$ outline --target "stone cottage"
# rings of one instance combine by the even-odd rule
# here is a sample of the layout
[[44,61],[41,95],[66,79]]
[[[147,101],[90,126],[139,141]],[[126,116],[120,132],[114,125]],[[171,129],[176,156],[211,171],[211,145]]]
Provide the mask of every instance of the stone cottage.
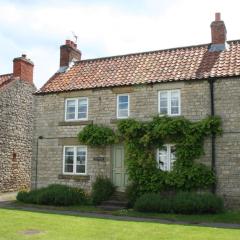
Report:
[[0,75],[0,192],[16,191],[22,189],[27,189],[30,187],[31,165],[32,154],[33,116],[34,111],[33,106],[33,94],[36,90],[33,84],[33,64],[30,60],[26,58],[26,54],[13,60],[13,73],[10,74]]
[[[128,180],[124,163],[124,149],[122,145],[110,146],[100,150],[79,144],[76,137],[79,131],[88,124],[95,123],[114,127],[118,119],[133,118],[140,120],[148,120],[156,114],[166,114],[170,116],[177,116],[181,115],[191,120],[199,120],[211,115],[220,115],[223,122],[223,136],[209,138],[205,143],[205,155],[199,160],[216,170],[217,178],[216,192],[227,200],[229,204],[235,205],[240,204],[240,189],[238,185],[240,181],[240,51],[240,40],[226,41],[226,26],[217,12],[215,19],[211,24],[211,42],[206,44],[108,57],[82,60],[81,53],[77,48],[76,44],[68,40],[60,49],[60,68],[36,94],[36,108],[37,116],[35,125],[33,166],[32,182],[34,187],[41,187],[53,183],[59,183],[82,187],[89,190],[93,181],[98,174],[103,174],[111,178],[119,191],[123,191],[127,184]],[[162,170],[170,172],[174,155],[174,146],[166,145],[164,149],[157,153],[156,161],[163,160]]]

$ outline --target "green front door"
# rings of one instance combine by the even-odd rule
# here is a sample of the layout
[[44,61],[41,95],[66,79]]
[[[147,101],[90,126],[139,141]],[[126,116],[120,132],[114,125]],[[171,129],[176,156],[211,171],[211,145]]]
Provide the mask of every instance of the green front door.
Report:
[[117,187],[117,191],[124,191],[128,181],[128,177],[126,171],[124,161],[124,146],[122,145],[114,145],[113,148],[113,155],[112,160],[113,158],[112,167],[112,177],[114,185]]

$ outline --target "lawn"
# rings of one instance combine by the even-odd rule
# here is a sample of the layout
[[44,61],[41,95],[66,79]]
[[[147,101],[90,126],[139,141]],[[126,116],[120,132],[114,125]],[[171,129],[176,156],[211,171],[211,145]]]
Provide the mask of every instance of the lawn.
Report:
[[240,230],[230,229],[219,229],[215,228],[175,225],[171,225],[155,223],[133,222],[102,219],[91,218],[53,214],[40,213],[15,210],[0,209],[0,240],[15,240],[29,239],[60,240],[64,239],[71,240],[81,239],[88,240],[92,239],[97,240],[106,240],[111,239],[116,240],[125,239],[132,240],[130,239],[152,240],[156,239],[173,240],[209,240],[233,240],[240,239]]

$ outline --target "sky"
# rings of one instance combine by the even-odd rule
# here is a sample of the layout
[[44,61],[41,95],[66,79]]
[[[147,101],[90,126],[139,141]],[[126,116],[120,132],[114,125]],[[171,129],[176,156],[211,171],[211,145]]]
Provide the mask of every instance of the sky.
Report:
[[0,0],[0,75],[12,72],[12,59],[21,56],[24,52],[34,63],[34,82],[38,89],[59,69],[59,47],[68,39],[74,40],[73,33],[78,36],[77,44],[82,53],[82,59],[94,58],[138,52],[209,43],[211,38],[210,31],[210,24],[214,19],[215,12],[220,12],[227,28],[227,40],[240,39],[240,17],[239,10],[240,0],[117,0],[24,0]]

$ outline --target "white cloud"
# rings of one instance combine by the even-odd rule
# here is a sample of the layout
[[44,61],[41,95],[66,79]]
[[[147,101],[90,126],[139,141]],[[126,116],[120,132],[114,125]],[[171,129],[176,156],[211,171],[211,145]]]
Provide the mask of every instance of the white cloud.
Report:
[[238,12],[239,5],[238,1],[230,0],[203,0],[199,1],[183,0],[168,1],[146,0],[141,2],[141,12],[136,1],[136,12],[133,7],[129,10],[127,0],[125,6],[126,11],[113,3],[100,1],[93,3],[73,1],[67,2],[56,1],[44,2],[44,4],[32,5],[23,5],[10,3],[4,1],[0,1],[0,7],[1,11],[0,20],[0,28],[4,30],[0,36],[0,44],[5,46],[4,49],[0,49],[0,57],[1,70],[9,70],[12,58],[18,56],[22,52],[26,52],[35,64],[35,83],[39,87],[57,70],[59,62],[59,45],[63,43],[65,39],[72,37],[71,31],[74,31],[79,37],[79,46],[83,53],[83,58],[113,55],[141,51],[153,50],[188,45],[206,43],[210,41],[210,24],[214,17],[215,11],[221,11],[228,30],[228,39],[233,39],[240,38],[240,34],[238,24],[240,21],[240,16]]

